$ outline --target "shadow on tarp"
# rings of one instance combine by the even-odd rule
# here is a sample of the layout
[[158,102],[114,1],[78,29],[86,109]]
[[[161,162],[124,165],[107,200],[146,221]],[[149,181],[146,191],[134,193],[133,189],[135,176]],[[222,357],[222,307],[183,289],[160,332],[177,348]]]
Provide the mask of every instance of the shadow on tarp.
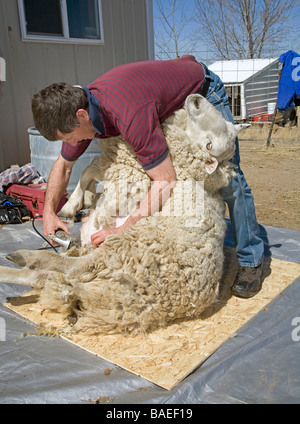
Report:
[[[269,257],[273,256],[272,255],[271,247],[272,248],[278,249],[282,247],[282,243],[270,244],[268,236],[268,232],[266,228],[263,225],[259,224],[260,234],[262,239],[264,243],[264,256]],[[225,246],[234,247],[235,247],[234,241],[233,238],[232,226],[230,221],[227,217],[226,219],[227,229],[226,228],[225,240],[224,242]]]

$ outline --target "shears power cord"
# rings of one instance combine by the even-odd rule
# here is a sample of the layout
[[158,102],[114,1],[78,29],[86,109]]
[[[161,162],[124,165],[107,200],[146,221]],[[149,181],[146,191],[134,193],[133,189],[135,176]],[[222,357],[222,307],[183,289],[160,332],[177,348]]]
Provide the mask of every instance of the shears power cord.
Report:
[[50,245],[42,248],[37,249],[39,250],[43,250],[51,248],[50,247],[57,253],[59,253],[57,249],[50,243],[48,239],[41,234],[37,229],[35,225],[35,219],[40,218],[42,218],[42,216],[38,215],[34,217],[33,216],[32,224],[33,228],[39,236],[49,244]]

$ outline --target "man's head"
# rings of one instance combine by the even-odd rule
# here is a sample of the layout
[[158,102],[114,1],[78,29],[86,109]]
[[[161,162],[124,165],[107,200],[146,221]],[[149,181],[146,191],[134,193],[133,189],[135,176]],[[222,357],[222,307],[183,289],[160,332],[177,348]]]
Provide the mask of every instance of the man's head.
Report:
[[65,135],[69,135],[75,132],[78,139],[89,138],[88,130],[86,134],[76,134],[80,132],[80,127],[84,128],[85,123],[91,126],[88,115],[88,100],[85,92],[82,88],[73,86],[65,83],[55,83],[35,94],[32,100],[32,109],[35,126],[42,135],[47,139],[52,141],[55,140],[63,139]]

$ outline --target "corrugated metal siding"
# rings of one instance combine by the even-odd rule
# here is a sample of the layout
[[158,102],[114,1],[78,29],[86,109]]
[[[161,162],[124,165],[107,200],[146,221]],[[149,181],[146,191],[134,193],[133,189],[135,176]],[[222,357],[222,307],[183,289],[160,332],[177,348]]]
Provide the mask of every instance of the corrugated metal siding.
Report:
[[148,59],[147,19],[146,8],[146,0],[102,0],[102,6],[104,33],[104,45],[83,45],[22,42],[21,37],[17,0],[0,0],[0,57],[5,58],[7,72],[6,81],[0,85],[0,172],[16,163],[22,165],[30,161],[29,141],[27,129],[33,125],[31,110],[31,99],[34,93],[54,82],[63,81],[73,84],[86,85],[111,68],[121,64]]
[[254,75],[244,82],[244,90],[246,110],[246,118],[252,117],[259,114],[266,113],[268,108],[268,103],[276,102],[278,89],[278,66],[279,60],[277,60],[269,66],[264,69],[260,72]]
[[254,59],[236,60],[216,61],[208,67],[220,77],[224,84],[230,85],[231,83],[238,84],[242,83],[252,76],[256,74],[260,71],[268,66],[277,59],[275,58],[267,58],[263,59]]

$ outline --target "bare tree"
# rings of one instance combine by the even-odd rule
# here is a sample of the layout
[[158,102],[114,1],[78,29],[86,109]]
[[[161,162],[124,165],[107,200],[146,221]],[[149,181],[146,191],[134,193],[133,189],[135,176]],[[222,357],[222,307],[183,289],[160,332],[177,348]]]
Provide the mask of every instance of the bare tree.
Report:
[[278,45],[280,41],[284,41],[284,35],[292,11],[295,6],[297,0],[195,0],[196,13],[195,18],[198,24],[197,34],[201,33],[201,41],[205,41],[210,47],[215,49],[222,59],[237,59],[260,58],[267,52],[269,55],[274,49],[274,45]]
[[155,0],[158,8],[158,15],[154,18],[159,20],[161,25],[158,26],[162,29],[155,33],[155,37],[156,55],[158,59],[170,59],[178,57],[193,50],[195,42],[192,41],[192,30],[189,30],[189,22],[191,22],[191,17],[188,17],[185,12],[186,4],[185,0]]

